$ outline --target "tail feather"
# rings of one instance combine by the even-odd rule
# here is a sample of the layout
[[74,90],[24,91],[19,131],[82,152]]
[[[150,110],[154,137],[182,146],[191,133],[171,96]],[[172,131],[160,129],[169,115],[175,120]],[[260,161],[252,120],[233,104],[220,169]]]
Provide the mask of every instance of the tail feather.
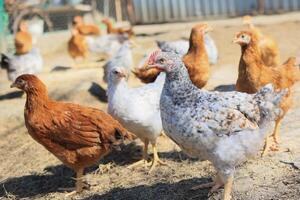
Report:
[[261,124],[266,121],[272,121],[276,119],[277,117],[281,115],[282,111],[280,107],[280,104],[283,98],[287,95],[288,91],[288,89],[284,89],[279,91],[274,91],[272,84],[269,84],[265,86],[255,94],[255,99],[258,103],[261,115],[260,120],[260,124]]

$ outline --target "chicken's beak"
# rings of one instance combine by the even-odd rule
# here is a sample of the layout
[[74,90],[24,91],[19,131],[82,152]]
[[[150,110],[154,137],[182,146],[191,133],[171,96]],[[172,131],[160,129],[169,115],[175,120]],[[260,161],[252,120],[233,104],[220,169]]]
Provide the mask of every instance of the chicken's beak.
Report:
[[10,88],[14,88],[18,86],[17,85],[16,83],[12,83],[10,86]]
[[165,71],[165,70],[157,65],[153,64],[148,64],[146,67],[147,71],[149,69],[153,69],[153,68],[158,70],[161,71]]
[[234,38],[232,41],[232,43],[238,43],[239,42],[238,38]]

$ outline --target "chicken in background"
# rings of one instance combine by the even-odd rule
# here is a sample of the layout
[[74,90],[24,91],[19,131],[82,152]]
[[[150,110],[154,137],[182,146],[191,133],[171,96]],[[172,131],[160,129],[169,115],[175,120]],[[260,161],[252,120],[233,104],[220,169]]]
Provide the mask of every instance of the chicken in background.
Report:
[[193,84],[199,88],[201,88],[205,86],[210,76],[210,66],[204,40],[205,36],[208,32],[212,30],[212,27],[205,23],[202,23],[193,27],[191,32],[189,44],[189,49],[186,55],[184,56],[183,57],[183,61],[188,71]]
[[[212,27],[205,23],[197,25],[193,27],[190,35],[190,39],[188,52],[183,57],[183,61],[189,72],[191,80],[197,87],[201,88],[205,86],[209,78],[210,74],[210,66],[204,40],[205,36],[208,32],[212,30]],[[146,83],[155,80],[160,71],[154,68],[148,70],[146,62],[141,68],[134,69],[134,73],[141,81]],[[165,49],[167,52],[171,49]]]
[[18,54],[13,55],[9,55],[1,54],[1,68],[5,69],[7,72],[8,78],[10,81],[14,81],[17,77],[23,74],[37,74],[42,71],[43,67],[43,59],[38,49],[34,47],[30,51],[25,54],[17,55]]
[[103,35],[96,37],[87,36],[86,39],[89,50],[89,51],[94,53],[107,55],[109,58],[116,54],[116,53],[120,48],[124,42],[128,41],[128,37],[126,35],[112,34],[106,34],[108,35]]
[[[178,40],[176,41],[156,41],[158,47],[163,51],[167,51],[167,52],[171,51],[174,52],[183,56],[188,52],[190,45],[189,41],[185,40]],[[204,41],[205,47],[208,57],[210,64],[214,65],[217,63],[218,59],[218,51],[214,41],[208,33],[206,33],[204,37]]]
[[81,58],[86,59],[89,53],[87,43],[85,37],[79,33],[80,32],[76,29],[72,29],[72,36],[68,43],[68,51],[71,57],[75,60],[78,58]]
[[[300,78],[300,74],[299,69],[296,65],[296,61],[294,57],[289,58],[287,61],[280,66],[273,67],[269,67],[265,65],[263,60],[260,54],[260,50],[259,39],[256,33],[254,33],[251,31],[241,31],[235,35],[233,42],[239,44],[241,47],[241,52],[242,52],[239,65],[239,69],[238,78],[236,84],[236,91],[244,92],[252,94],[257,92],[264,86],[269,83],[272,83],[276,89],[283,89],[287,88],[288,92],[283,100],[280,105],[283,112],[278,117],[275,122],[275,127],[272,136],[276,144],[280,143],[279,142],[279,130],[281,121],[291,106],[292,102],[292,92],[291,88]],[[265,147],[263,152],[263,156],[269,148],[268,139],[267,137]]]
[[260,49],[261,53],[262,60],[264,63],[264,65],[271,67],[280,65],[280,57],[278,45],[274,39],[267,35],[263,34],[261,30],[254,26],[251,16],[244,16],[243,19],[243,24],[247,25],[250,31],[252,31],[252,33],[256,35],[258,41],[258,45]]
[[101,33],[99,27],[93,24],[85,24],[82,17],[80,16],[75,16],[73,19],[73,28],[77,29],[80,34],[83,35],[87,36],[87,35],[91,36],[91,35],[95,36],[99,36]]
[[154,83],[151,83],[140,87],[134,88],[129,87],[127,82],[128,74],[128,70],[120,65],[115,65],[109,72],[107,93],[108,97],[108,113],[112,115],[116,119],[127,129],[141,139],[144,144],[143,157],[141,160],[128,167],[131,168],[141,164],[147,165],[148,157],[148,145],[150,141],[153,148],[153,159],[151,165],[150,172],[154,169],[157,164],[166,164],[160,160],[157,153],[157,139],[162,131],[162,127],[160,115],[159,101],[165,77],[165,73],[158,76]]
[[128,79],[131,69],[131,68],[133,65],[132,47],[132,45],[130,41],[125,41],[127,42],[124,42],[116,54],[103,66],[104,70],[103,80],[107,83],[108,81],[109,72],[115,67],[121,67],[125,70],[126,70],[127,77]]
[[22,75],[17,78],[11,86],[23,90],[27,96],[24,113],[25,123],[29,133],[33,139],[39,143],[66,165],[75,171],[77,175],[76,180],[76,191],[71,192],[66,196],[81,192],[84,186],[83,179],[84,169],[98,162],[98,160],[109,153],[113,149],[117,149],[120,144],[126,139],[132,139],[132,135],[117,121],[109,115],[100,110],[75,104],[59,102],[51,99],[48,95],[46,86],[35,75]]
[[237,92],[212,92],[200,89],[194,86],[189,77],[188,71],[179,55],[171,52],[155,52],[150,58],[148,63],[150,68],[157,68],[166,73],[165,83],[160,98],[160,105],[161,117],[163,129],[167,136],[180,146],[182,150],[190,156],[205,160],[209,160],[217,171],[217,175],[213,182],[209,183],[204,183],[191,189],[199,189],[211,187],[211,192],[217,191],[220,187],[224,186],[224,191],[223,200],[230,200],[234,177],[236,167],[243,163],[252,156],[256,155],[263,143],[264,138],[272,121],[280,114],[281,110],[279,105],[286,91],[275,92],[271,84],[261,89],[255,95]]
[[112,21],[111,23],[110,19],[106,18],[102,20],[102,24],[103,22],[107,27],[107,33],[110,34],[126,34],[130,39],[133,35],[134,37],[134,32],[132,27],[126,28],[121,27],[117,28],[113,26]]
[[16,34],[14,39],[15,49],[15,54],[18,55],[22,55],[28,53],[32,48],[32,44],[33,42],[31,34],[28,31],[28,25],[26,21],[21,21],[19,25],[19,30]]

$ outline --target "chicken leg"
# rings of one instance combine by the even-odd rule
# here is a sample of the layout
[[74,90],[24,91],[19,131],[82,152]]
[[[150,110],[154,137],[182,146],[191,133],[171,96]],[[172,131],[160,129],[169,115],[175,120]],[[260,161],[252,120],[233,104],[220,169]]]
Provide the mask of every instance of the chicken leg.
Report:
[[156,141],[153,145],[152,143],[153,153],[153,158],[150,170],[149,171],[150,174],[154,168],[155,168],[157,164],[163,165],[167,165],[166,163],[160,160],[158,154],[157,150],[157,146]]
[[279,144],[280,140],[279,139],[279,131],[281,123],[282,118],[280,118],[275,121],[275,126],[274,131],[272,135],[273,138],[275,143],[278,144]]
[[78,193],[81,193],[83,189],[83,185],[84,185],[82,178],[83,178],[83,174],[84,170],[83,168],[79,168],[76,172],[76,184],[75,191],[70,192],[65,195],[67,197],[73,196],[74,195]]
[[224,187],[224,193],[223,200],[229,200],[231,199],[231,195],[233,182],[233,176],[230,176],[227,180]]
[[142,159],[128,166],[129,169],[133,168],[142,164],[146,165],[147,167],[148,161],[147,162],[148,156],[148,148],[149,140],[145,140],[144,143],[143,154]]

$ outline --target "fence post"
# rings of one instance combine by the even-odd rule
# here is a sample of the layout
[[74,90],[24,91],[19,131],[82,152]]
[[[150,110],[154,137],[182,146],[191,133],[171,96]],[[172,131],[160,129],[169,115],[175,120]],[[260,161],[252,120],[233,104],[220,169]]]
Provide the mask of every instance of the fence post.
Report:
[[264,14],[265,10],[265,0],[257,0],[258,9],[258,13],[260,14]]

